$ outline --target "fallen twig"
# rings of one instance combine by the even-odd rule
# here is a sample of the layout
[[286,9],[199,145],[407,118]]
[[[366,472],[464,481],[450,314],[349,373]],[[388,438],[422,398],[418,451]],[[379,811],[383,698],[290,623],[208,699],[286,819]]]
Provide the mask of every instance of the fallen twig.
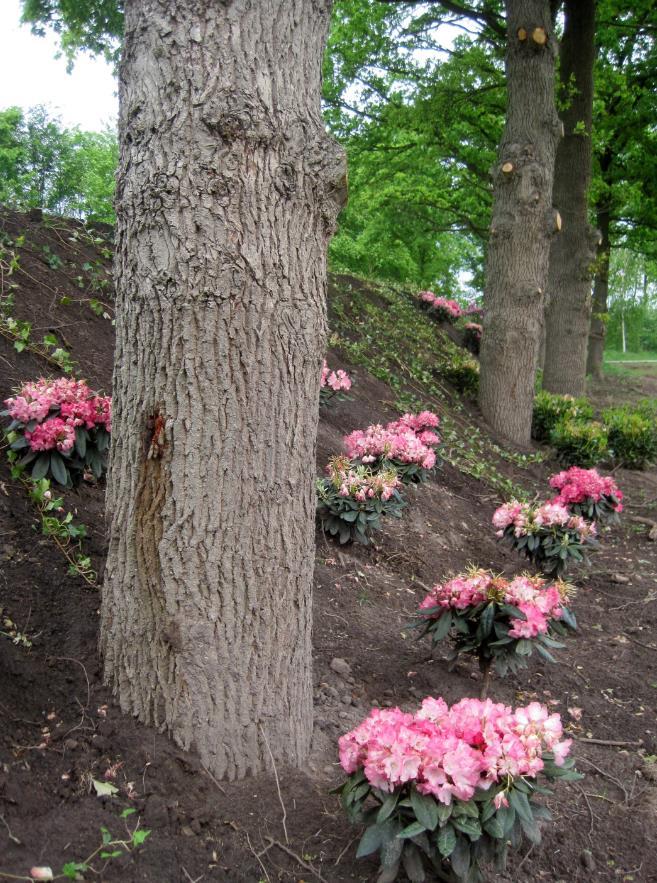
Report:
[[283,816],[282,817],[282,824],[286,842],[289,843],[289,840],[286,825],[286,816],[287,818],[286,808],[282,797],[276,765],[269,743],[263,728],[260,724],[260,729],[272,762],[274,775],[280,804],[282,809]]
[[319,872],[311,865],[306,862],[298,855],[286,846],[278,841],[268,836],[265,838],[269,843],[269,847],[276,846],[297,862],[298,864],[311,873],[323,883],[326,883],[320,872]]
[[638,747],[644,745],[643,740],[635,741],[625,741],[609,740],[594,738],[579,738],[576,740],[582,743],[618,747]]

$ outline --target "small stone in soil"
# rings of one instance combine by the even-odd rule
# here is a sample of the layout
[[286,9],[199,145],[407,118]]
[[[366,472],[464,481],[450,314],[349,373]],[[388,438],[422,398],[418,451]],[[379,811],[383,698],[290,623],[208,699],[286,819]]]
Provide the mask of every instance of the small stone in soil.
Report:
[[351,673],[351,667],[349,663],[342,658],[333,658],[330,664],[330,668],[336,673],[341,676],[347,678]]

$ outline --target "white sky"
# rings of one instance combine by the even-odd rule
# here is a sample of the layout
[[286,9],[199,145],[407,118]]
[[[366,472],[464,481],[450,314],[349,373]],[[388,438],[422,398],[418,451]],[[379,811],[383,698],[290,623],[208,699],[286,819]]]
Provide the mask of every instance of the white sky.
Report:
[[81,53],[77,59],[72,73],[67,75],[65,58],[55,59],[58,46],[57,36],[50,34],[43,38],[32,35],[29,25],[20,25],[21,6],[19,0],[0,0],[0,110],[15,105],[25,109],[40,104],[45,105],[52,115],[60,116],[65,127],[79,126],[82,130],[97,131],[108,125],[115,127],[118,109],[116,86],[111,67],[101,59],[93,59]]

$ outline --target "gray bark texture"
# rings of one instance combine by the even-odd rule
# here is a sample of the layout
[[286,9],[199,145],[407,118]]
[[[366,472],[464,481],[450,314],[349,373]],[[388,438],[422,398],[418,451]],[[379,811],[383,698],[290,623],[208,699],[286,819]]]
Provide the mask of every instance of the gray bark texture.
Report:
[[[597,211],[597,222],[599,226],[600,234],[596,264],[596,270],[593,291],[593,302],[589,336],[588,340],[587,373],[600,381],[603,377],[603,363],[608,313],[609,269],[611,245],[610,238],[610,214],[608,205],[599,205]],[[603,164],[603,172],[606,170]]]
[[300,764],[308,753],[312,731],[311,592],[314,555],[315,457],[320,372],[326,334],[326,249],[347,191],[344,152],[326,135],[320,111],[321,67],[331,0],[236,0],[210,3],[203,0],[127,0],[125,12],[125,46],[120,71],[120,163],[117,193],[117,334],[111,462],[107,502],[111,539],[102,596],[100,644],[106,677],[123,710],[170,734],[183,749],[194,749],[215,777],[240,778],[276,763]]
[[558,147],[556,155],[553,200],[562,217],[562,231],[551,243],[545,323],[546,334],[543,388],[551,392],[579,396],[585,393],[587,349],[591,310],[591,286],[598,234],[588,221],[588,194],[591,177],[592,153],[593,70],[595,57],[595,0],[565,0],[565,26],[560,51],[561,98],[567,104],[561,115],[565,134]]
[[480,404],[483,415],[495,432],[519,445],[529,445],[535,377],[547,279],[550,241],[557,226],[557,214],[552,206],[552,188],[555,152],[561,129],[554,102],[554,64],[556,43],[548,0],[506,0],[508,37],[506,68],[508,95],[506,124],[499,150],[499,159],[493,169],[493,209],[486,272],[484,330],[481,352]]

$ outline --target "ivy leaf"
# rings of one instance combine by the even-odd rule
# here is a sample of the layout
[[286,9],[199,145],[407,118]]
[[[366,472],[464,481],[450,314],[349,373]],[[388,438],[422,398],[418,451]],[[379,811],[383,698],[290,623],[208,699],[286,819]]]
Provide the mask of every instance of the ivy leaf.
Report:
[[119,789],[115,786],[108,782],[103,782],[92,778],[92,784],[98,797],[112,796],[118,793]]

